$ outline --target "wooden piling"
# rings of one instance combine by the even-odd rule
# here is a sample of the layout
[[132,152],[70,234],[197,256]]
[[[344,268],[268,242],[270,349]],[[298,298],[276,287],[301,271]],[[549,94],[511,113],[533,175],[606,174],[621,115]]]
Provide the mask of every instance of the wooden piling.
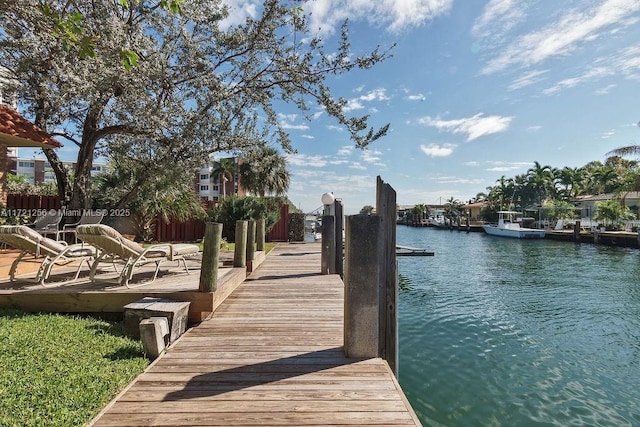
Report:
[[205,226],[205,234],[203,242],[203,249],[202,260],[199,283],[199,292],[214,292],[217,288],[217,284],[219,257],[220,248],[222,236],[223,224],[217,223],[207,222]]
[[264,251],[265,249],[265,238],[266,234],[265,229],[265,220],[261,218],[256,221],[256,250],[259,251]]
[[397,303],[398,297],[396,263],[396,191],[378,176],[377,183],[376,212],[379,217],[378,259],[379,313],[379,344],[380,356],[385,359],[396,376],[398,375],[398,344]]
[[344,251],[343,232],[344,228],[343,211],[343,206],[341,201],[335,199],[334,204],[335,228],[335,274],[339,274],[343,279],[344,275]]
[[580,240],[581,221],[580,220],[576,220],[578,221],[575,221],[573,229],[573,236],[574,242],[579,242]]
[[248,225],[248,221],[244,220],[239,220],[241,221],[236,221],[235,239],[234,262],[234,267],[246,267],[246,251],[247,243]]
[[322,217],[322,236],[321,267],[321,274],[336,274],[336,269],[335,262],[336,260],[335,217],[332,215],[326,215]]
[[256,220],[249,220],[248,223],[247,233],[246,256],[246,262],[250,262],[254,260],[255,251],[256,231]]

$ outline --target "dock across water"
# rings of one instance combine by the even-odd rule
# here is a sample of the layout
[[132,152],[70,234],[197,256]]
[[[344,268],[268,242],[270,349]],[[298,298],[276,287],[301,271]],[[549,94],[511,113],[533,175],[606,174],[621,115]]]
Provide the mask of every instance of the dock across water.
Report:
[[420,423],[386,362],[381,358],[358,359],[345,358],[343,351],[344,285],[338,275],[319,275],[321,244],[285,244],[277,245],[261,266],[224,301],[210,319],[191,329],[143,374],[101,412],[91,424],[95,426],[156,426],[179,425],[220,426],[259,425],[355,425],[416,426]]

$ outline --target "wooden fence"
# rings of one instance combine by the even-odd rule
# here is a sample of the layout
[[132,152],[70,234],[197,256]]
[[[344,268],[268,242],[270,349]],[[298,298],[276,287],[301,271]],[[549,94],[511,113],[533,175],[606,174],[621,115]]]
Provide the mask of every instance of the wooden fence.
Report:
[[[161,242],[196,241],[203,238],[205,230],[205,222],[200,220],[191,220],[184,222],[176,221],[164,222],[161,217],[157,217],[155,225],[155,233],[154,240]],[[35,211],[43,209],[61,209],[61,205],[57,196],[46,196],[22,194],[8,194],[7,199],[7,207],[15,209]],[[282,204],[280,207],[280,218],[266,237],[266,241],[288,241],[289,237],[288,215],[289,209],[288,205]],[[214,202],[204,202],[204,208],[208,210],[212,206]]]

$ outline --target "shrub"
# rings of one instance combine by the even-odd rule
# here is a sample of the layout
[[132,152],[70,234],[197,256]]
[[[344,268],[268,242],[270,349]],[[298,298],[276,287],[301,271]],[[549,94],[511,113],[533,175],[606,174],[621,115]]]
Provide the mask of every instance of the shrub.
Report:
[[229,242],[235,242],[235,227],[236,221],[243,220],[251,220],[264,219],[266,233],[270,230],[279,219],[279,201],[269,198],[225,196],[219,204],[208,211],[209,220],[223,224],[223,237]]
[[289,235],[288,237],[289,241],[293,241],[297,242],[304,241],[305,214],[301,213],[289,213],[289,219],[288,217],[289,225]]

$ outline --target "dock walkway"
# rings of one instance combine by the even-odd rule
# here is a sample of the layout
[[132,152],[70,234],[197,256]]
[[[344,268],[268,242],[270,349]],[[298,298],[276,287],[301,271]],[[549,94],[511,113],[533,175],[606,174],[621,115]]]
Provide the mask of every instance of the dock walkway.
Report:
[[420,424],[386,362],[381,359],[346,359],[343,354],[343,314],[344,286],[338,275],[318,275],[320,268],[320,244],[287,244],[277,245],[261,266],[224,301],[210,319],[191,329],[143,374],[101,412],[93,422],[93,426],[155,426],[196,425],[200,426],[353,425],[415,426]]

